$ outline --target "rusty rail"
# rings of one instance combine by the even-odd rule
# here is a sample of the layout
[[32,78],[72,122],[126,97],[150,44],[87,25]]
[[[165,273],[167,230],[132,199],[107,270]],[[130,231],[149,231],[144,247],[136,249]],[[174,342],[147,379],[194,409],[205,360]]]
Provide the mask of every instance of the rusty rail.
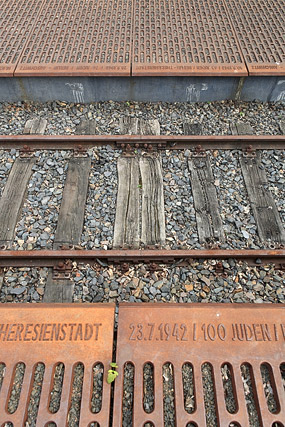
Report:
[[123,249],[115,250],[74,250],[48,250],[20,251],[0,250],[0,267],[8,267],[15,266],[19,267],[40,266],[52,267],[63,261],[70,260],[85,263],[95,262],[97,260],[104,260],[108,262],[120,263],[125,262],[139,263],[146,262],[146,263],[155,262],[168,263],[183,259],[187,260],[196,259],[227,259],[231,258],[239,260],[244,260],[252,263],[269,262],[273,262],[281,264],[285,264],[285,249],[267,250],[222,250],[218,249],[204,250],[162,250],[158,249],[148,250],[127,250]]
[[220,136],[216,135],[205,136],[197,135],[186,136],[182,135],[161,135],[157,136],[149,135],[68,135],[61,136],[57,135],[0,135],[0,149],[10,149],[12,148],[28,150],[39,149],[81,149],[85,150],[94,146],[107,144],[120,148],[125,148],[128,144],[137,148],[143,148],[156,147],[160,149],[181,149],[185,148],[196,149],[244,149],[248,150],[255,149],[285,149],[285,135],[260,135],[256,136],[248,135],[224,135]]

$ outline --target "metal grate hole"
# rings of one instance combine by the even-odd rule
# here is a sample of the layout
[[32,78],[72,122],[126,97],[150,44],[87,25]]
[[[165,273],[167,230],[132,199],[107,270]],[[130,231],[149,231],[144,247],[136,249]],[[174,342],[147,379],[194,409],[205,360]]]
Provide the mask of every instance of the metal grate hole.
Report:
[[196,408],[196,405],[194,391],[194,373],[192,364],[188,363],[184,363],[182,367],[182,378],[183,384],[184,404],[184,408],[186,412],[190,414],[194,412]]
[[45,365],[42,363],[38,363],[35,367],[34,371],[33,384],[30,394],[28,407],[26,425],[31,426],[36,425],[37,418],[40,400],[42,388],[45,369]]
[[4,363],[0,363],[0,392],[2,387],[3,382],[6,369],[6,365]]
[[148,422],[144,424],[144,427],[154,427],[154,424],[152,422]]
[[229,424],[229,427],[241,427],[241,425],[239,423],[233,422]]
[[10,414],[12,414],[17,410],[20,398],[21,391],[25,372],[25,364],[23,363],[18,363],[15,368],[14,370],[13,377],[13,381],[7,409]]
[[208,363],[204,363],[201,368],[202,376],[203,387],[204,399],[205,410],[206,414],[207,426],[212,427],[218,425],[217,415],[216,408],[216,396],[214,382],[213,369],[212,365]]
[[4,424],[3,427],[14,427],[13,423],[9,422],[8,422]]
[[56,423],[52,422],[51,422],[47,424],[47,427],[57,427]]
[[172,427],[176,426],[175,403],[174,381],[174,377],[173,366],[171,363],[167,363],[162,366],[163,386],[163,398],[164,420],[164,427]]
[[124,369],[124,374],[123,397],[123,406],[122,410],[123,416],[123,426],[133,427],[133,412],[134,390],[134,376],[135,372],[133,364],[129,363],[126,363]]
[[282,379],[283,386],[284,388],[284,392],[285,390],[285,363],[281,363],[283,364],[280,364],[280,371]]
[[276,386],[271,366],[265,363],[263,363],[260,368],[261,372],[265,397],[267,401],[268,410],[272,413],[278,413],[280,410],[280,406],[277,393]]
[[189,423],[185,426],[188,427],[198,427],[196,423],[190,422],[192,423]]
[[260,427],[260,418],[259,411],[257,407],[256,389],[253,375],[252,368],[249,364],[241,364],[241,373],[244,389],[245,398],[246,402],[247,410],[248,412],[249,426],[256,427]]
[[82,363],[78,363],[75,367],[73,373],[72,393],[71,400],[71,405],[69,410],[68,419],[68,427],[73,427],[79,424],[80,413],[82,394],[83,383],[84,371],[84,366]]
[[283,424],[279,422],[274,422],[272,425],[272,427],[284,427],[284,424]]
[[143,389],[144,393],[143,402],[144,409],[146,413],[150,413],[153,412],[154,408],[154,367],[152,363],[147,363],[144,365],[143,372],[143,380],[144,378]]
[[234,376],[232,366],[228,363],[224,363],[221,368],[221,372],[224,390],[224,396],[225,400],[226,408],[229,413],[234,414],[237,412],[238,404],[237,406],[236,392],[234,384]]
[[100,412],[102,407],[102,402],[103,382],[104,368],[102,363],[98,363],[94,365],[93,370],[93,387],[91,401],[91,409],[92,413],[96,413],[96,414]]
[[63,363],[57,363],[54,370],[53,382],[53,386],[50,394],[49,411],[53,414],[58,412],[60,405],[62,389],[64,374],[64,370],[65,368]]
[[100,424],[96,422],[92,422],[94,423],[91,423],[89,427],[100,427]]

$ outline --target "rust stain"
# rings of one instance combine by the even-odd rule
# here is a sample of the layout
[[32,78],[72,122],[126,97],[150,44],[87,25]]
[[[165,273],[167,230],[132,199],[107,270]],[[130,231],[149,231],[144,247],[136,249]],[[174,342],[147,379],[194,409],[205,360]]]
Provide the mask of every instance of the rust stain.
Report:
[[161,249],[145,250],[122,249],[102,250],[48,250],[14,251],[13,250],[0,250],[0,267],[7,267],[16,266],[20,267],[39,266],[53,267],[58,265],[59,261],[69,263],[71,259],[80,262],[91,262],[97,259],[104,259],[110,262],[132,262],[136,263],[145,262],[147,263],[155,261],[161,263],[172,262],[176,259],[225,259],[232,258],[240,260],[245,260],[253,265],[257,265],[256,260],[263,262],[273,262],[283,264],[285,257],[285,249],[271,250],[224,250],[220,249],[204,250],[165,250]]

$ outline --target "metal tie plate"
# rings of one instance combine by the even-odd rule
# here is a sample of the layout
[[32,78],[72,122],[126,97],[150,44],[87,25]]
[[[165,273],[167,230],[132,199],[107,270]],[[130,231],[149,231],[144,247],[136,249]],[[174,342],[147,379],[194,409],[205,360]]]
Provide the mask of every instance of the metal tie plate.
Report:
[[[79,401],[80,422],[75,425],[86,426],[97,422],[102,426],[107,426],[109,422],[110,400],[110,386],[106,382],[108,366],[112,360],[114,315],[114,304],[99,304],[85,305],[72,304],[6,304],[1,306],[0,343],[1,364],[4,375],[1,379],[2,384],[0,395],[0,426],[9,422],[18,427],[26,425],[29,403],[33,397],[33,384],[36,379],[36,367],[39,363],[44,365],[44,370],[37,416],[36,425],[41,427],[52,421],[58,426],[66,425],[70,409],[76,368],[79,364],[83,364],[81,395]],[[95,413],[91,412],[91,401],[93,385],[93,369],[100,362],[104,371],[101,398],[101,409]],[[58,363],[64,363],[64,373],[59,408],[53,413],[49,411],[50,403],[54,381],[55,368]],[[9,411],[11,397],[16,379],[16,367],[19,363],[24,364],[25,370],[17,410]]]
[[[115,382],[114,425],[118,426],[127,425],[123,420],[128,411],[132,412],[133,426],[141,427],[148,423],[153,426],[161,426],[168,415],[166,406],[173,401],[174,422],[169,424],[177,427],[213,425],[243,427],[256,424],[249,423],[248,401],[251,396],[259,426],[283,426],[285,415],[284,369],[285,365],[285,307],[281,305],[265,304],[252,305],[244,304],[121,304],[119,308],[119,316],[117,350],[117,360],[119,375]],[[149,387],[144,369],[147,363],[153,367],[153,402],[151,411],[145,405],[145,395]],[[170,377],[163,370],[167,364],[171,367],[173,384],[170,388],[174,397],[165,398],[165,387]],[[191,393],[187,396],[186,390],[189,385],[183,376],[185,366],[191,368],[193,384]],[[125,389],[128,378],[124,374],[127,365],[133,367],[133,385]],[[205,366],[210,369],[213,397],[207,400],[207,395],[210,385],[206,382],[208,377],[204,372]],[[235,409],[228,406],[229,377],[232,388],[232,398],[235,402]],[[212,424],[207,422],[209,415],[209,404],[215,413],[216,423]],[[269,408],[267,390],[271,390],[275,400],[275,406]],[[125,401],[133,394],[132,402],[127,408]],[[265,368],[268,376],[264,384],[263,372]],[[189,410],[187,402],[188,397],[193,403]],[[227,369],[228,374],[222,371]]]
[[[198,0],[134,0],[134,25],[132,71],[132,75],[136,76],[151,75],[155,76],[189,75],[244,76],[248,74],[227,10],[223,1],[215,0],[202,1]],[[201,90],[206,90],[205,85],[201,85]]]
[[[233,0],[225,0],[229,13],[233,22],[235,31],[250,75],[285,75],[285,39],[284,35],[285,19],[285,4],[284,0],[276,0],[272,2],[264,0],[251,0],[253,1],[241,0],[237,1]],[[285,98],[284,91],[281,100]]]
[[[62,75],[69,76],[97,76],[101,75],[108,76],[126,76],[130,74],[132,23],[132,2],[128,0],[120,0],[116,1],[108,0],[45,0],[44,4],[33,31],[30,35],[15,72],[15,76],[58,76]],[[71,86],[72,90],[82,91],[75,83],[75,87]]]
[[35,23],[43,2],[42,0],[0,0],[0,70],[0,77],[12,77],[17,64],[17,63]]

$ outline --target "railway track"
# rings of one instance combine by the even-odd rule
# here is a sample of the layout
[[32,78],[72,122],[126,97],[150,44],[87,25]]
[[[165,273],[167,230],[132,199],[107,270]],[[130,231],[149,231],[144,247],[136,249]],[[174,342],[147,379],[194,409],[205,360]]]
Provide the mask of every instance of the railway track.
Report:
[[[112,402],[114,414],[113,426],[122,416],[122,425],[133,425],[134,413],[144,426],[165,425],[209,426],[226,425],[282,425],[284,372],[268,350],[267,340],[282,359],[282,307],[265,311],[265,306],[244,304],[243,315],[225,305],[206,312],[197,305],[184,316],[181,304],[170,305],[167,312],[155,304],[149,321],[149,312],[141,302],[166,302],[281,303],[285,301],[284,286],[285,243],[284,230],[284,136],[161,136],[156,121],[147,122],[127,119],[121,122],[122,133],[153,131],[156,135],[122,135],[96,136],[92,135],[56,136],[37,135],[1,136],[0,142],[3,170],[0,191],[0,278],[2,302],[105,302],[117,304],[125,300],[134,304],[119,307],[119,319],[109,304],[109,314],[97,312],[111,326],[115,315],[115,337],[110,326],[100,338],[106,353],[98,353],[98,360],[102,362],[106,373],[107,365],[112,358],[113,338],[117,349],[120,376]],[[89,386],[84,385],[91,371],[84,374],[82,369],[92,363],[77,353],[64,360],[66,380],[60,391],[67,396],[67,387],[77,391],[59,411],[57,416],[47,416],[41,403],[31,404],[24,418],[13,418],[14,426],[28,420],[29,425],[54,418],[59,426],[63,417],[68,417],[70,426],[86,425],[97,417],[101,426],[106,424],[110,410],[107,394],[110,389],[102,385],[103,368],[97,364],[92,371],[101,387],[97,394],[97,402],[104,402],[96,417],[85,409]],[[186,347],[181,347],[181,360],[169,353],[168,340],[176,347],[186,336],[185,327],[197,323],[201,341],[189,364],[187,357],[189,338]],[[238,358],[231,357],[234,348],[231,341],[241,333],[251,341],[262,343],[253,359],[244,355],[244,345],[237,347]],[[65,318],[42,304],[43,319],[37,310],[27,322],[46,324],[45,316],[53,315],[55,324],[72,322],[72,313]],[[51,375],[44,378],[37,347],[35,362],[43,393],[42,398],[46,399],[53,380]],[[148,356],[141,360],[136,358],[141,338]],[[158,340],[159,361],[144,364],[153,357],[153,347]],[[46,356],[45,366],[54,366],[60,356]],[[173,372],[177,371],[182,364],[183,389]],[[15,311],[8,314],[9,322],[21,323]],[[210,357],[212,350],[207,343],[216,341],[216,356]],[[266,360],[260,379],[258,373],[260,360]],[[234,329],[244,317],[245,330]],[[85,319],[84,309],[78,306],[78,317]],[[218,400],[225,389],[225,408]],[[19,371],[11,382],[18,384],[21,372],[20,366]],[[212,317],[218,314],[222,320],[216,324]],[[10,366],[13,370],[19,360],[18,355]],[[139,408],[140,396],[144,400],[143,412]],[[162,380],[154,373],[162,369]],[[222,343],[226,356],[221,358],[221,347]],[[94,399],[92,413],[97,413]],[[156,398],[155,412],[153,405],[154,394]],[[225,335],[232,334],[229,343]],[[31,399],[27,390],[25,400]],[[47,351],[46,343],[40,351]],[[162,363],[166,356],[169,363]],[[16,404],[10,399],[10,407]]]

